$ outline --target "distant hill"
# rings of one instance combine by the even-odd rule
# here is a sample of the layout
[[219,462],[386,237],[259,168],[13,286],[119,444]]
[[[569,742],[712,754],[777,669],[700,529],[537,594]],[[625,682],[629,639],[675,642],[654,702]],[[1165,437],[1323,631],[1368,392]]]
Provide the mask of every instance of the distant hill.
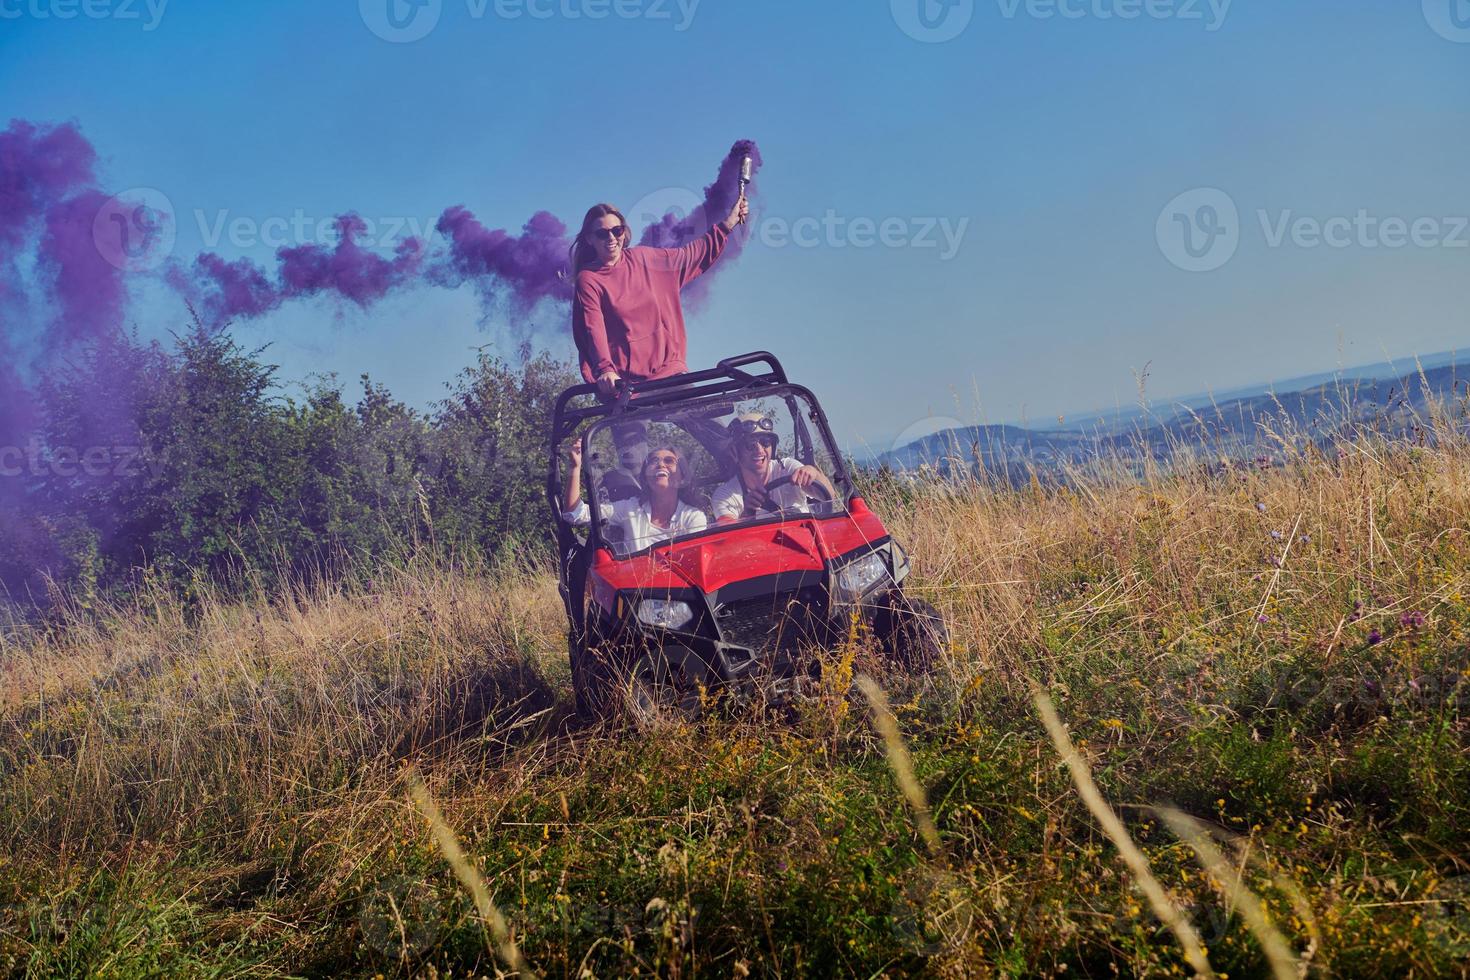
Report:
[[1395,371],[1388,363],[1174,401],[1167,407],[1085,415],[1055,428],[1025,428],[1013,425],[983,425],[944,430],[875,457],[874,462],[904,471],[928,466],[944,472],[980,465],[989,470],[1025,475],[1084,464],[1100,455],[1136,460],[1168,458],[1178,445],[1208,449],[1209,455],[1230,458],[1268,457],[1282,446],[1267,434],[1289,432],[1295,440],[1327,441],[1353,426],[1370,424],[1384,431],[1412,435],[1431,398],[1467,397],[1470,387],[1470,369],[1457,366],[1453,353],[1419,360],[1420,368]]

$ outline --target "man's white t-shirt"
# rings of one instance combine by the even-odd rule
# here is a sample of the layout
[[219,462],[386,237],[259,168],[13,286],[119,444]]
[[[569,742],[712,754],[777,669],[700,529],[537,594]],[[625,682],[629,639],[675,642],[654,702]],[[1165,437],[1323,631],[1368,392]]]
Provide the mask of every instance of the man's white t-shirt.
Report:
[[[738,471],[735,476],[718,486],[712,496],[712,508],[716,521],[723,518],[740,519],[744,511],[744,488]],[[790,482],[767,492],[771,507],[782,510],[792,510],[805,513],[810,511],[806,492]],[[769,465],[766,481],[768,485],[784,477],[789,477],[802,467],[801,463],[793,458],[772,459]]]
[[[637,497],[599,506],[600,520],[614,523],[623,529],[624,536],[621,551],[628,553],[639,551],[656,543],[705,529],[708,523],[705,513],[682,502],[678,505],[668,528],[659,527],[653,523],[650,505]],[[575,525],[585,525],[591,522],[591,509],[584,498],[573,511],[563,513],[561,518]]]

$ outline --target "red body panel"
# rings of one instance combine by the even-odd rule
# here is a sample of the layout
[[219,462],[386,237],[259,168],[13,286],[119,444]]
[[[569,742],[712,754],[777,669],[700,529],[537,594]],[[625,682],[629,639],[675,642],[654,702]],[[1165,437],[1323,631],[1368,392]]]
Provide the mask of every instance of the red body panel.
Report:
[[591,568],[589,585],[596,603],[610,609],[614,592],[621,590],[663,591],[693,588],[707,594],[735,582],[792,571],[821,571],[830,558],[841,556],[889,536],[883,524],[860,500],[854,500],[850,513],[828,517],[803,517],[772,524],[732,528],[673,545],[655,547],[651,552],[620,561],[604,550],[599,552]]

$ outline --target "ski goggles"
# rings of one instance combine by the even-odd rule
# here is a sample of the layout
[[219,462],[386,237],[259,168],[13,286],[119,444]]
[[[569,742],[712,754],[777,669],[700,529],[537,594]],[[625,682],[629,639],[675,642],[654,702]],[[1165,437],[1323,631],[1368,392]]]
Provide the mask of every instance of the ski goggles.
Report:
[[774,421],[768,417],[758,419],[736,419],[730,425],[731,432],[737,437],[741,437],[757,435],[774,435]]

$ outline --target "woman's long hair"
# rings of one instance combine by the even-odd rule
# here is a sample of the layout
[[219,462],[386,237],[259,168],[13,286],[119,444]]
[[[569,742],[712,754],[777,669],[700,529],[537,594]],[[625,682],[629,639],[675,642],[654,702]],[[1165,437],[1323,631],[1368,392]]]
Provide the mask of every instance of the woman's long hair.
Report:
[[595,267],[601,262],[594,248],[587,241],[588,234],[599,225],[600,219],[608,215],[612,215],[618,218],[623,227],[622,246],[625,250],[631,246],[631,231],[624,216],[615,206],[605,203],[595,205],[586,213],[580,230],[573,242],[569,251],[572,278],[584,269]]

